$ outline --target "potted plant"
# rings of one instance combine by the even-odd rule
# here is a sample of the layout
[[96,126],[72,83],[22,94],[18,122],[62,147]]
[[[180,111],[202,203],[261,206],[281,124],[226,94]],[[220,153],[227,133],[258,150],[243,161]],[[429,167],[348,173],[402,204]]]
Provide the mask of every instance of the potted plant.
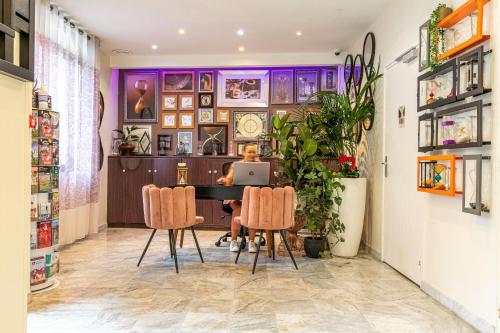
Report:
[[438,27],[438,23],[442,20],[447,16],[452,13],[453,10],[441,2],[433,11],[430,16],[428,26],[430,38],[429,50],[430,60],[430,64],[431,70],[435,68],[441,63],[437,60],[437,56],[445,51],[444,38],[444,30]]
[[122,156],[128,156],[132,155],[136,147],[135,143],[139,140],[139,136],[132,133],[139,129],[136,125],[129,127],[125,127],[125,131],[118,129],[112,131],[118,133],[121,143],[119,147],[121,157]]

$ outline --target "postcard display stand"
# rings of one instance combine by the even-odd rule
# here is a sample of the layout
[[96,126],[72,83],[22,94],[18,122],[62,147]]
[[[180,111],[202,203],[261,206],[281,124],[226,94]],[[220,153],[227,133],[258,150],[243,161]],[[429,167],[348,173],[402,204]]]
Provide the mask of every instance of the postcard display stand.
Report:
[[464,43],[437,57],[438,62],[448,58],[446,62],[418,76],[417,91],[417,110],[423,114],[418,117],[418,151],[422,153],[432,152],[427,156],[419,156],[417,160],[417,191],[449,196],[462,195],[462,212],[477,215],[489,212],[490,178],[483,175],[491,175],[489,154],[491,142],[491,56],[492,50],[485,51],[485,45],[480,45],[473,49],[482,39],[482,7],[488,1],[470,0],[438,24],[441,29],[450,29],[462,19],[479,16],[477,20],[481,27],[477,30],[480,37],[475,43]]
[[56,283],[55,275],[59,272],[59,254],[58,250],[59,228],[59,193],[58,189],[59,177],[59,116],[58,112],[33,108],[30,123],[32,130],[32,137],[31,206],[31,228],[30,283],[32,292],[48,288]]

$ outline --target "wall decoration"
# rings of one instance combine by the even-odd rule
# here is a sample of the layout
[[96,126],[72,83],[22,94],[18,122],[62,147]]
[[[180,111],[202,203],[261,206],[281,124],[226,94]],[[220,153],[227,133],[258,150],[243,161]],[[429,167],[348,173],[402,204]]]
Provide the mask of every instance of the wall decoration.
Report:
[[[135,147],[133,151],[136,155],[151,155],[152,135],[151,137],[152,125],[137,125],[137,129],[134,131],[134,135],[136,135],[139,137],[138,141],[133,142]],[[124,126],[122,131],[126,132],[126,127],[129,126]]]
[[353,78],[354,59],[351,54],[348,54],[345,59],[344,66],[344,79],[346,92],[349,96],[351,90]]
[[456,170],[455,163],[456,159],[455,155],[436,155],[432,156],[419,156],[417,159],[417,189],[418,191],[451,196],[455,196],[455,174]]
[[194,110],[194,95],[180,95],[179,98],[179,110],[186,111],[190,110]]
[[457,58],[458,73],[457,86],[457,99],[461,100],[471,96],[475,96],[492,91],[491,90],[491,67],[490,69],[491,59],[486,59],[485,55],[492,54],[489,52],[484,53],[484,48],[482,45],[467,53],[462,55]]
[[227,155],[228,131],[228,127],[225,125],[200,125],[198,128],[198,139],[201,144],[201,152],[205,155]]
[[368,32],[365,37],[363,44],[362,59],[363,57],[363,66],[366,68],[372,68],[374,63],[375,54],[376,46],[375,40],[375,36],[373,32]]
[[214,72],[212,71],[200,71],[199,74],[199,86],[198,91],[201,92],[213,92],[214,86]]
[[200,109],[202,108],[198,109],[198,124],[213,124],[213,109]]
[[429,20],[419,27],[419,71],[422,71],[426,69],[430,66],[430,52],[429,47],[430,45]]
[[193,143],[192,132],[178,132],[178,137],[177,154],[180,155],[188,154],[192,154]]
[[277,110],[276,113],[276,117],[277,115],[279,119],[281,119],[289,112],[286,110]]
[[168,151],[172,150],[173,136],[171,135],[158,135],[158,139],[157,144],[158,155],[163,156],[167,155],[167,151]]
[[433,150],[435,145],[434,141],[435,135],[435,131],[434,126],[435,122],[433,113],[428,113],[423,115],[418,118],[418,152],[425,152]]
[[233,116],[233,140],[244,140],[248,141],[255,140],[261,136],[267,134],[268,130],[268,112],[254,112],[238,111],[234,111]]
[[230,112],[229,110],[217,109],[216,118],[216,122],[219,123],[229,123],[230,121]]
[[463,186],[462,205],[462,210],[463,212],[480,216],[482,211],[487,209],[486,205],[482,201],[482,162],[483,156],[479,154],[480,155],[463,155],[463,169],[462,182]]
[[179,119],[179,124],[178,128],[186,129],[190,129],[195,127],[194,122],[194,113],[192,112],[179,112],[178,121]]
[[319,72],[316,70],[296,70],[296,102],[298,104],[307,102],[310,103],[317,103],[317,96],[309,100],[309,97],[319,91]]
[[403,105],[398,108],[398,127],[400,128],[404,128],[405,126],[406,113],[406,109],[404,105]]
[[162,98],[162,110],[177,110],[177,95],[163,95]]
[[333,69],[323,69],[321,72],[321,91],[330,91],[334,92],[338,90],[338,69],[337,67]]
[[294,104],[294,99],[293,93],[294,91],[293,87],[294,81],[294,71],[290,69],[291,70],[271,70],[271,104]]
[[156,107],[157,99],[157,82],[158,78],[157,73],[139,72],[125,72],[124,77],[124,122],[128,123],[133,122],[137,123],[144,122],[157,122],[157,117]]
[[198,107],[201,108],[212,108],[213,106],[213,93],[199,93],[198,98]]
[[238,143],[237,146],[237,155],[239,156],[243,156],[244,151],[246,146],[253,146],[253,147],[258,154],[258,147],[257,143],[251,142],[245,142],[243,143]]
[[163,112],[161,118],[161,127],[165,129],[169,129],[168,128],[172,129],[177,128],[177,113],[175,112]]
[[171,71],[173,72],[167,71],[162,73],[162,91],[167,93],[178,92],[194,92],[194,71]]
[[456,66],[456,60],[454,59],[442,65],[441,65],[434,70],[426,73],[418,77],[418,89],[417,93],[418,107],[417,111],[423,111],[423,110],[436,108],[450,103],[456,101],[456,79],[457,75]]
[[267,107],[269,103],[269,70],[220,70],[218,76],[217,106],[222,107]]

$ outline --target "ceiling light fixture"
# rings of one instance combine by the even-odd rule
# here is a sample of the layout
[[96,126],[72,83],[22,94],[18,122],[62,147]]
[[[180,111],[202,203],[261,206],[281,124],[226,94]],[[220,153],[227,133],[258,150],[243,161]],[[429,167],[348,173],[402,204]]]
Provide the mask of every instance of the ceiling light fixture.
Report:
[[237,29],[237,33],[239,36],[243,36],[244,34],[244,30],[240,29],[238,31]]
[[300,36],[298,37],[302,36],[302,32],[301,31],[297,31],[296,34],[296,36]]
[[154,50],[157,50],[158,49],[158,45],[154,44],[150,47]]
[[185,34],[185,30],[181,28],[181,29],[178,30],[178,33],[181,35]]
[[237,49],[241,52],[245,51],[245,48],[242,46],[241,46]]

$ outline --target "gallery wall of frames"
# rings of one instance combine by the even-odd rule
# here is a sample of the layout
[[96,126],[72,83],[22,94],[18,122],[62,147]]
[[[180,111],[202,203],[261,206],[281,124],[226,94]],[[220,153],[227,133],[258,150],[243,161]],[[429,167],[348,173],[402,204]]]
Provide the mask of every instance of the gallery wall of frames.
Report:
[[[292,113],[291,119],[301,117],[301,113],[297,111],[303,105],[308,110],[314,109],[316,101],[308,98],[317,91],[336,91],[343,82],[338,76],[342,74],[338,66],[308,67],[236,68],[143,69],[125,69],[119,71],[119,107],[118,124],[120,129],[136,125],[139,129],[135,132],[139,137],[139,141],[136,145],[135,155],[224,155],[235,156],[240,154],[245,143],[252,142],[258,145],[261,154],[272,148],[268,135],[271,128],[271,120],[274,115],[282,116],[287,113]],[[119,138],[114,139],[112,154],[119,154]]]
[[[486,40],[490,39],[490,35],[483,35],[483,6],[488,1],[470,0],[460,7],[452,11],[438,22],[436,30],[430,29],[429,21],[420,27],[420,44],[419,69],[422,73],[417,80],[417,110],[420,114],[418,118],[418,151],[429,155],[417,157],[417,190],[434,194],[453,196],[462,195],[462,212],[478,215],[488,213],[490,205],[491,166],[490,162],[492,122],[491,84],[492,78],[492,49]],[[433,42],[437,42],[436,49],[432,53],[430,49]],[[429,57],[438,52],[433,62]],[[433,39],[433,30],[436,34]]]

